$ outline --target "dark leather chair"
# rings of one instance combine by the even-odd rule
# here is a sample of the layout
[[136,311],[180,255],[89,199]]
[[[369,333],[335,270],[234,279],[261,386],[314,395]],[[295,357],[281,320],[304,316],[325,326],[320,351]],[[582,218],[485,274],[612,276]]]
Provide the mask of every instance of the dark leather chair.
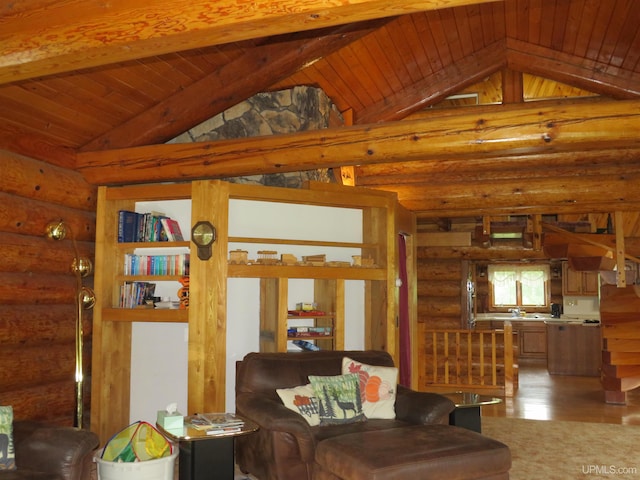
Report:
[[46,426],[41,423],[30,421],[13,421],[13,437],[17,470],[0,471],[0,480],[90,480],[93,466],[93,454],[99,443],[98,435],[90,431],[67,427]]
[[448,424],[450,412],[455,408],[453,403],[445,397],[433,393],[417,392],[398,385],[395,408],[396,419],[375,419],[349,424],[311,427],[299,414],[285,407],[276,392],[276,388],[288,388],[306,384],[310,375],[340,375],[344,356],[370,365],[394,366],[393,358],[387,353],[380,351],[321,351],[297,353],[250,353],[237,365],[236,392],[236,410],[238,414],[250,419],[259,425],[258,432],[236,438],[236,458],[241,471],[253,474],[262,480],[309,480],[323,467],[316,463],[316,448],[319,443],[341,435],[401,428],[413,425]]

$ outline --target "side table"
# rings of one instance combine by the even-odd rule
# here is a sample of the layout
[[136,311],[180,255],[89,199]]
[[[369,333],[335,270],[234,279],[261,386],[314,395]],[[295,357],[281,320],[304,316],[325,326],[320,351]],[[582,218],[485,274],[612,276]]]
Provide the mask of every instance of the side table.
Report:
[[460,426],[476,432],[481,433],[481,406],[500,403],[502,401],[500,398],[482,395],[477,393],[463,392],[443,393],[442,395],[448,398],[454,403],[456,408],[451,412],[449,420],[450,425]]
[[191,426],[189,422],[192,417],[185,417],[185,423],[183,429],[167,430],[156,424],[159,431],[169,439],[179,444],[179,480],[234,480],[235,461],[234,454],[234,437],[253,433],[259,428],[255,423],[243,418],[244,424],[236,431],[220,433],[211,433],[211,431],[197,429]]

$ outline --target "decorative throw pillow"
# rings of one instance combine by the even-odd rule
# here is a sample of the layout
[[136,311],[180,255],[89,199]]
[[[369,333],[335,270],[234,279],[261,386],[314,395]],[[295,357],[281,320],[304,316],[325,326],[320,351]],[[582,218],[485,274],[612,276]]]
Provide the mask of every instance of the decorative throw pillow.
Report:
[[395,410],[395,405],[398,375],[398,369],[395,367],[388,367],[367,365],[344,356],[342,366],[342,370],[343,374],[352,373],[358,375],[359,381],[359,386],[363,411],[366,417],[370,419],[393,419],[396,417]]
[[308,376],[319,403],[319,407],[320,425],[325,425],[351,423],[367,420],[363,414],[357,374],[346,374],[348,375],[328,376]]
[[0,471],[5,470],[16,470],[15,459],[15,455],[12,435],[13,423],[13,411],[11,406],[0,406]]
[[320,424],[318,400],[310,383],[303,386],[294,387],[286,389],[276,389],[276,391],[286,407],[298,413],[303,416],[310,426],[316,426]]

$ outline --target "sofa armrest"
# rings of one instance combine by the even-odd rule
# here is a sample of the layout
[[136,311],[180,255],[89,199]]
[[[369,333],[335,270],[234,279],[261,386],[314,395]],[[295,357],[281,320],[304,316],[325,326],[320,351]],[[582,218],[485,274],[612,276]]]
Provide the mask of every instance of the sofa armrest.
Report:
[[243,393],[236,396],[236,409],[239,414],[248,418],[258,424],[263,433],[268,431],[288,434],[295,438],[302,458],[308,461],[315,456],[315,440],[310,426],[302,416],[284,406],[280,401],[261,395]]
[[31,422],[26,422],[24,426],[19,422],[14,422],[16,462],[18,469],[25,468],[29,470],[59,475],[66,480],[84,480],[92,461],[93,451],[99,446],[99,439],[95,433],[85,430],[69,427],[43,426],[45,425],[36,426]]
[[396,412],[396,417],[400,420],[415,424],[432,424],[436,423],[445,424],[449,423],[449,415],[455,408],[455,404],[447,398],[439,394],[428,392],[420,392],[398,385],[395,408]]
[[263,429],[287,432],[298,435],[303,435],[312,436],[310,426],[302,416],[286,407],[280,402],[270,398],[261,395],[249,394],[239,394],[236,399],[236,406],[239,413],[247,417],[256,423]]

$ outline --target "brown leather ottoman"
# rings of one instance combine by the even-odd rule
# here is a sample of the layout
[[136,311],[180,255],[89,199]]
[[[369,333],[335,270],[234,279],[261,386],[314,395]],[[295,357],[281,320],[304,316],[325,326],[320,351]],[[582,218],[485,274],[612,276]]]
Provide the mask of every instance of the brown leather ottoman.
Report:
[[511,465],[511,455],[507,446],[499,442],[466,429],[445,425],[436,424],[432,425],[409,426],[387,430],[360,432],[330,438],[320,442],[316,449],[315,460],[329,475],[318,475],[325,478],[333,476],[343,480],[369,480],[444,479],[450,480],[491,479],[508,479]]

